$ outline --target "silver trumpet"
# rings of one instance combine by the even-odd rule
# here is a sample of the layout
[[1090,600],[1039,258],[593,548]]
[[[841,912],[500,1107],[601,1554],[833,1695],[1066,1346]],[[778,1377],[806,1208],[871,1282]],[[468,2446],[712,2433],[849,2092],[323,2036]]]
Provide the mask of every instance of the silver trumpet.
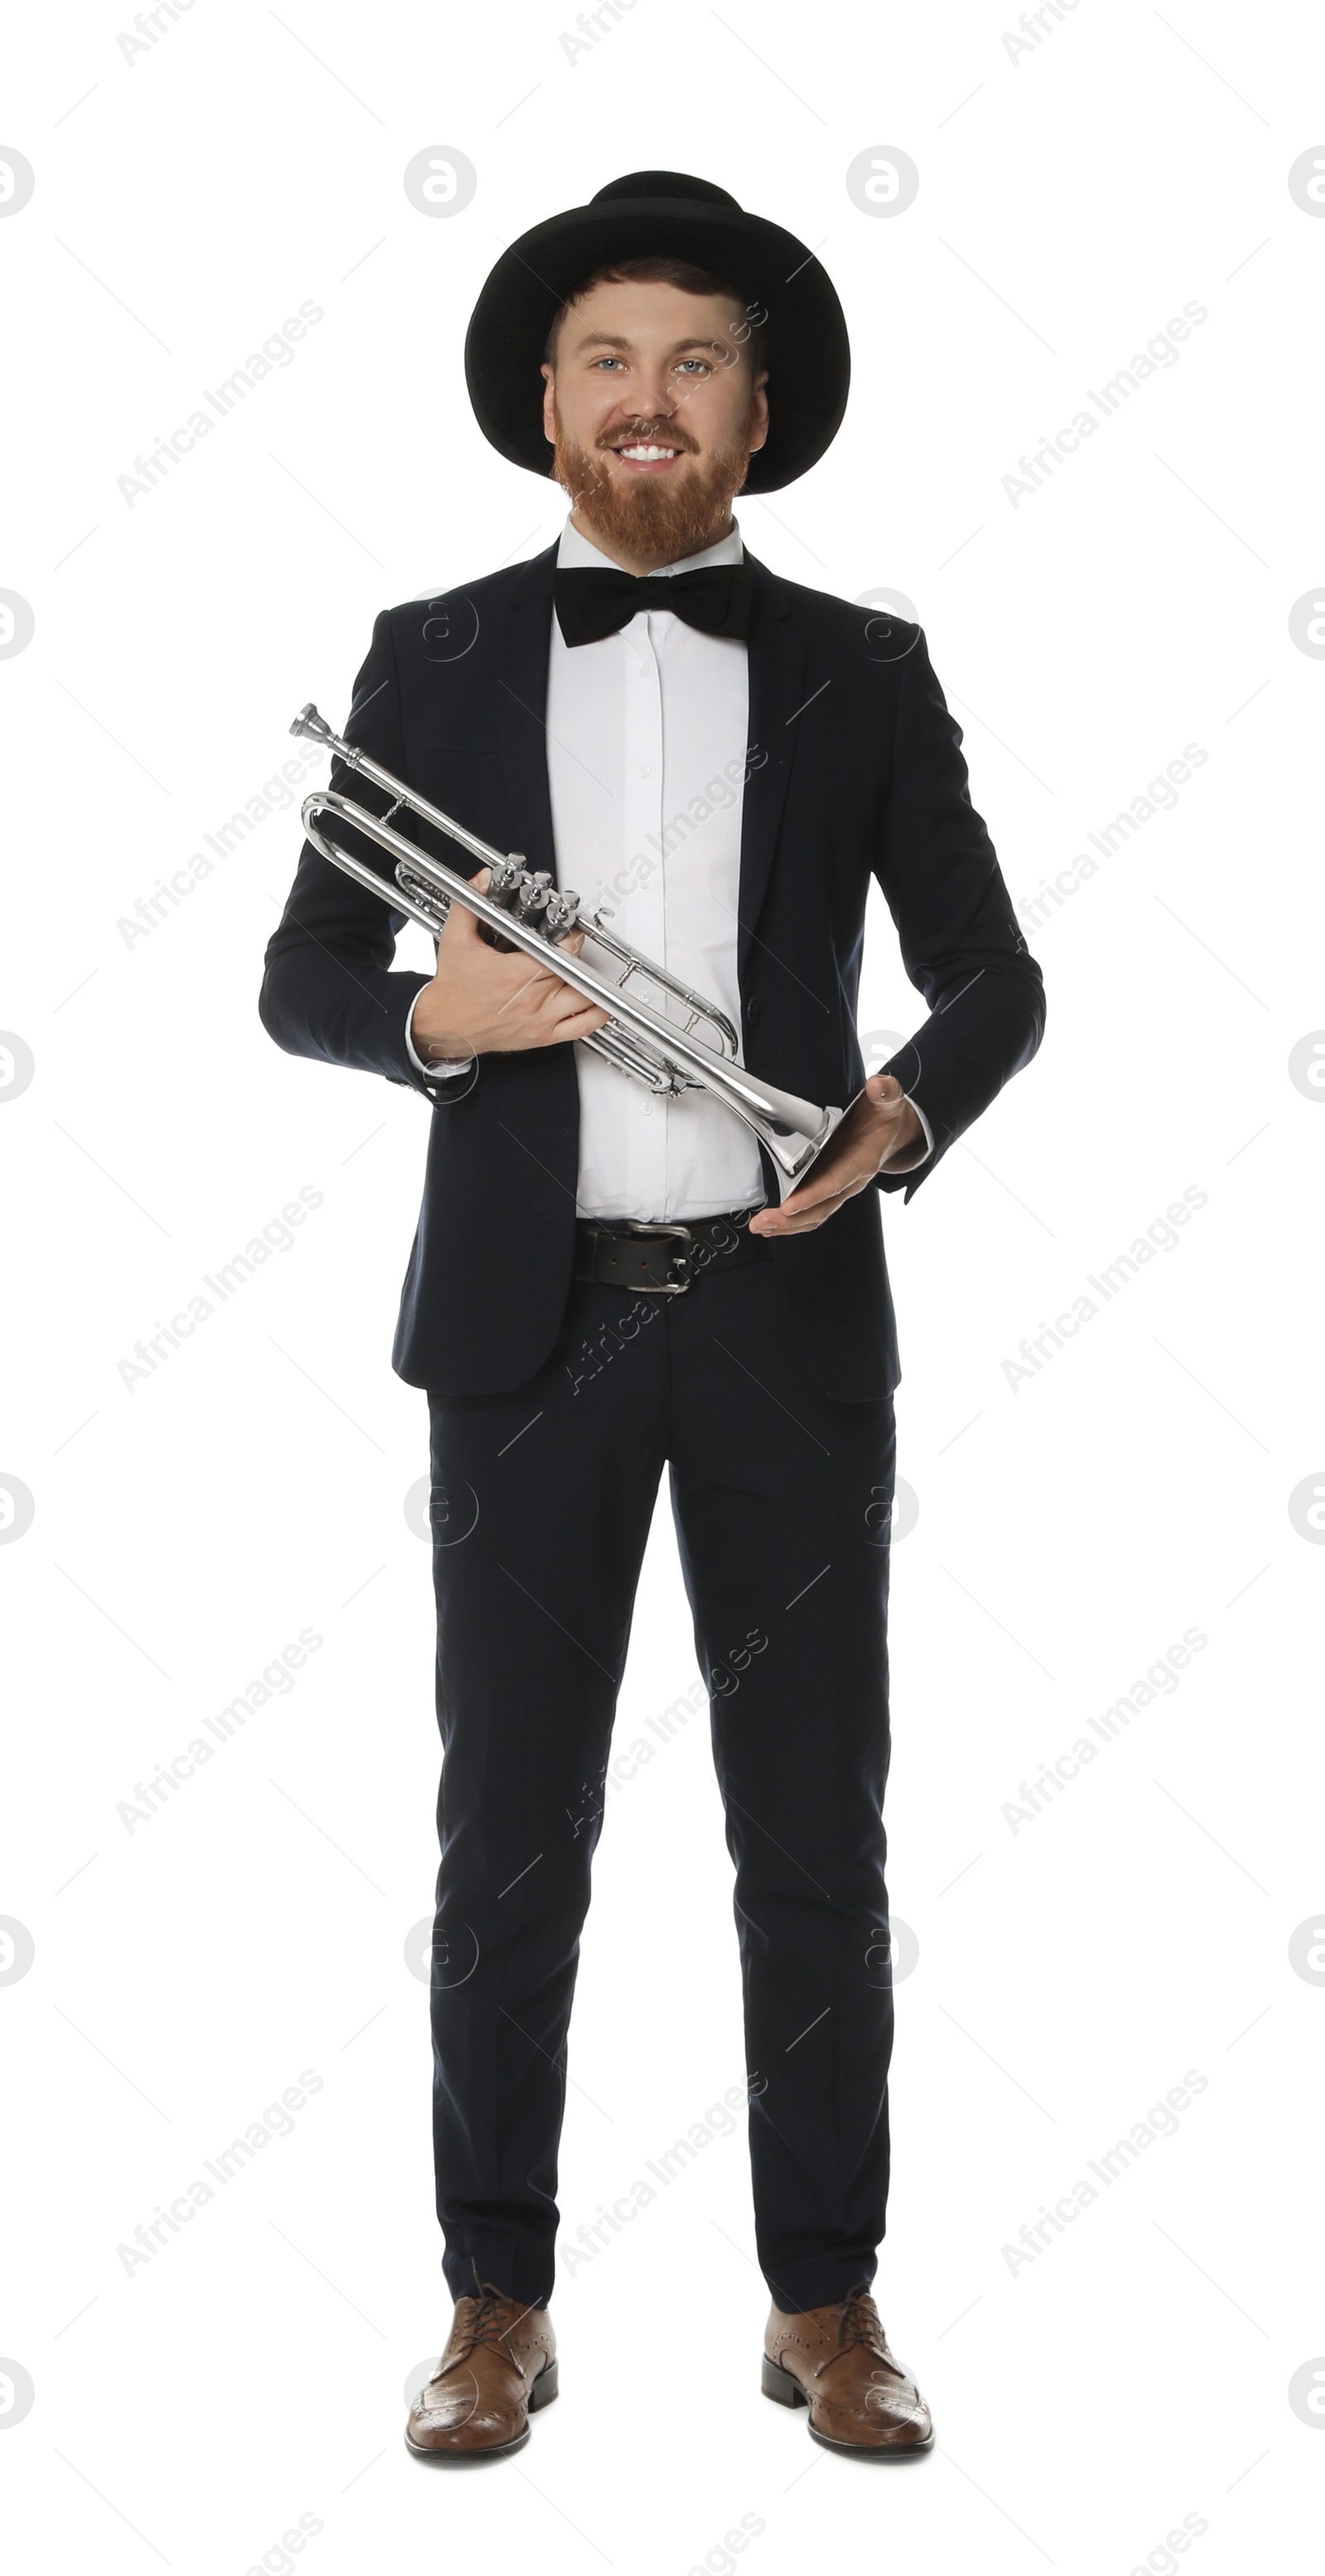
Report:
[[[581,916],[578,892],[553,887],[549,870],[529,871],[521,854],[501,854],[334,732],[310,701],[290,726],[291,735],[311,738],[394,800],[381,819],[330,787],[312,793],[301,806],[304,831],[323,858],[437,936],[454,899],[504,944],[514,945],[546,966],[549,947],[577,929],[625,969],[617,982],[556,947],[554,969],[561,980],[610,1014],[603,1029],[579,1040],[656,1094],[673,1097],[688,1089],[707,1089],[754,1132],[774,1163],[781,1201],[802,1180],[844,1114],[838,1107],[823,1108],[767,1084],[736,1063],[738,1032],[716,1005],[649,960],[592,917]],[[464,875],[422,852],[391,827],[402,807],[454,841],[491,872],[488,891],[480,894]],[[325,836],[318,827],[322,815],[336,816],[375,842],[395,863],[393,882]],[[636,974],[671,996],[685,1015],[679,1024],[624,991]],[[702,1025],[714,1033],[714,1044],[694,1034]]]

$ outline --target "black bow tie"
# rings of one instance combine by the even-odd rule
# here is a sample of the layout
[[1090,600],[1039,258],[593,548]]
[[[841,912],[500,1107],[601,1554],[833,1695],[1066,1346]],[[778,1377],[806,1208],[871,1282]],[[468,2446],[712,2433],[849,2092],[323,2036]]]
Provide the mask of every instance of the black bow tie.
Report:
[[616,567],[556,568],[554,575],[554,606],[567,646],[596,641],[618,630],[643,609],[669,610],[700,631],[720,636],[742,638],[748,634],[753,590],[753,566],[746,560],[669,575],[638,577]]

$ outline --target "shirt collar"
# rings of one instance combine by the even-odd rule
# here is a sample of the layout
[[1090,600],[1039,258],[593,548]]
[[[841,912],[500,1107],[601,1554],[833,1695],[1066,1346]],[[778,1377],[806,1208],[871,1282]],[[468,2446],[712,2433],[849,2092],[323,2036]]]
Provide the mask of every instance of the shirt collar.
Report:
[[[614,563],[614,559],[574,526],[568,517],[561,532],[556,560],[557,568],[606,567],[619,569]],[[659,575],[670,575],[722,563],[740,563],[744,559],[742,537],[737,523],[730,534],[697,553],[659,568]]]

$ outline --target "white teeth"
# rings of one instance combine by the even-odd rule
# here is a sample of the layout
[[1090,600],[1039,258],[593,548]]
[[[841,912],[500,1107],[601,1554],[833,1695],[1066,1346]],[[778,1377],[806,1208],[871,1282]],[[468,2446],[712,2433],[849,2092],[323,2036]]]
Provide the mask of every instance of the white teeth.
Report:
[[662,459],[674,457],[679,451],[672,448],[654,446],[636,445],[620,448],[617,452],[637,461],[658,461]]

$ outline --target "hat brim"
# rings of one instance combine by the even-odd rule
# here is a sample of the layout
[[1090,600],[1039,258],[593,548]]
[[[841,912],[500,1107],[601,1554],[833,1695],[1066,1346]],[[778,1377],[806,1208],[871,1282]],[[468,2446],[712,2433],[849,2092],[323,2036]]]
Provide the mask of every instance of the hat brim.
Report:
[[465,343],[465,376],[476,417],[488,441],[508,460],[546,478],[553,455],[542,426],[542,364],[547,332],[564,298],[599,266],[652,253],[671,253],[719,276],[743,296],[767,335],[769,426],[765,445],[752,455],[744,489],[752,494],[780,489],[808,471],[830,446],[845,412],[850,376],[849,337],[839,298],[820,262],[791,233],[756,216],[708,202],[667,197],[613,200],[574,210],[530,230],[507,249],[492,270],[475,305]]

